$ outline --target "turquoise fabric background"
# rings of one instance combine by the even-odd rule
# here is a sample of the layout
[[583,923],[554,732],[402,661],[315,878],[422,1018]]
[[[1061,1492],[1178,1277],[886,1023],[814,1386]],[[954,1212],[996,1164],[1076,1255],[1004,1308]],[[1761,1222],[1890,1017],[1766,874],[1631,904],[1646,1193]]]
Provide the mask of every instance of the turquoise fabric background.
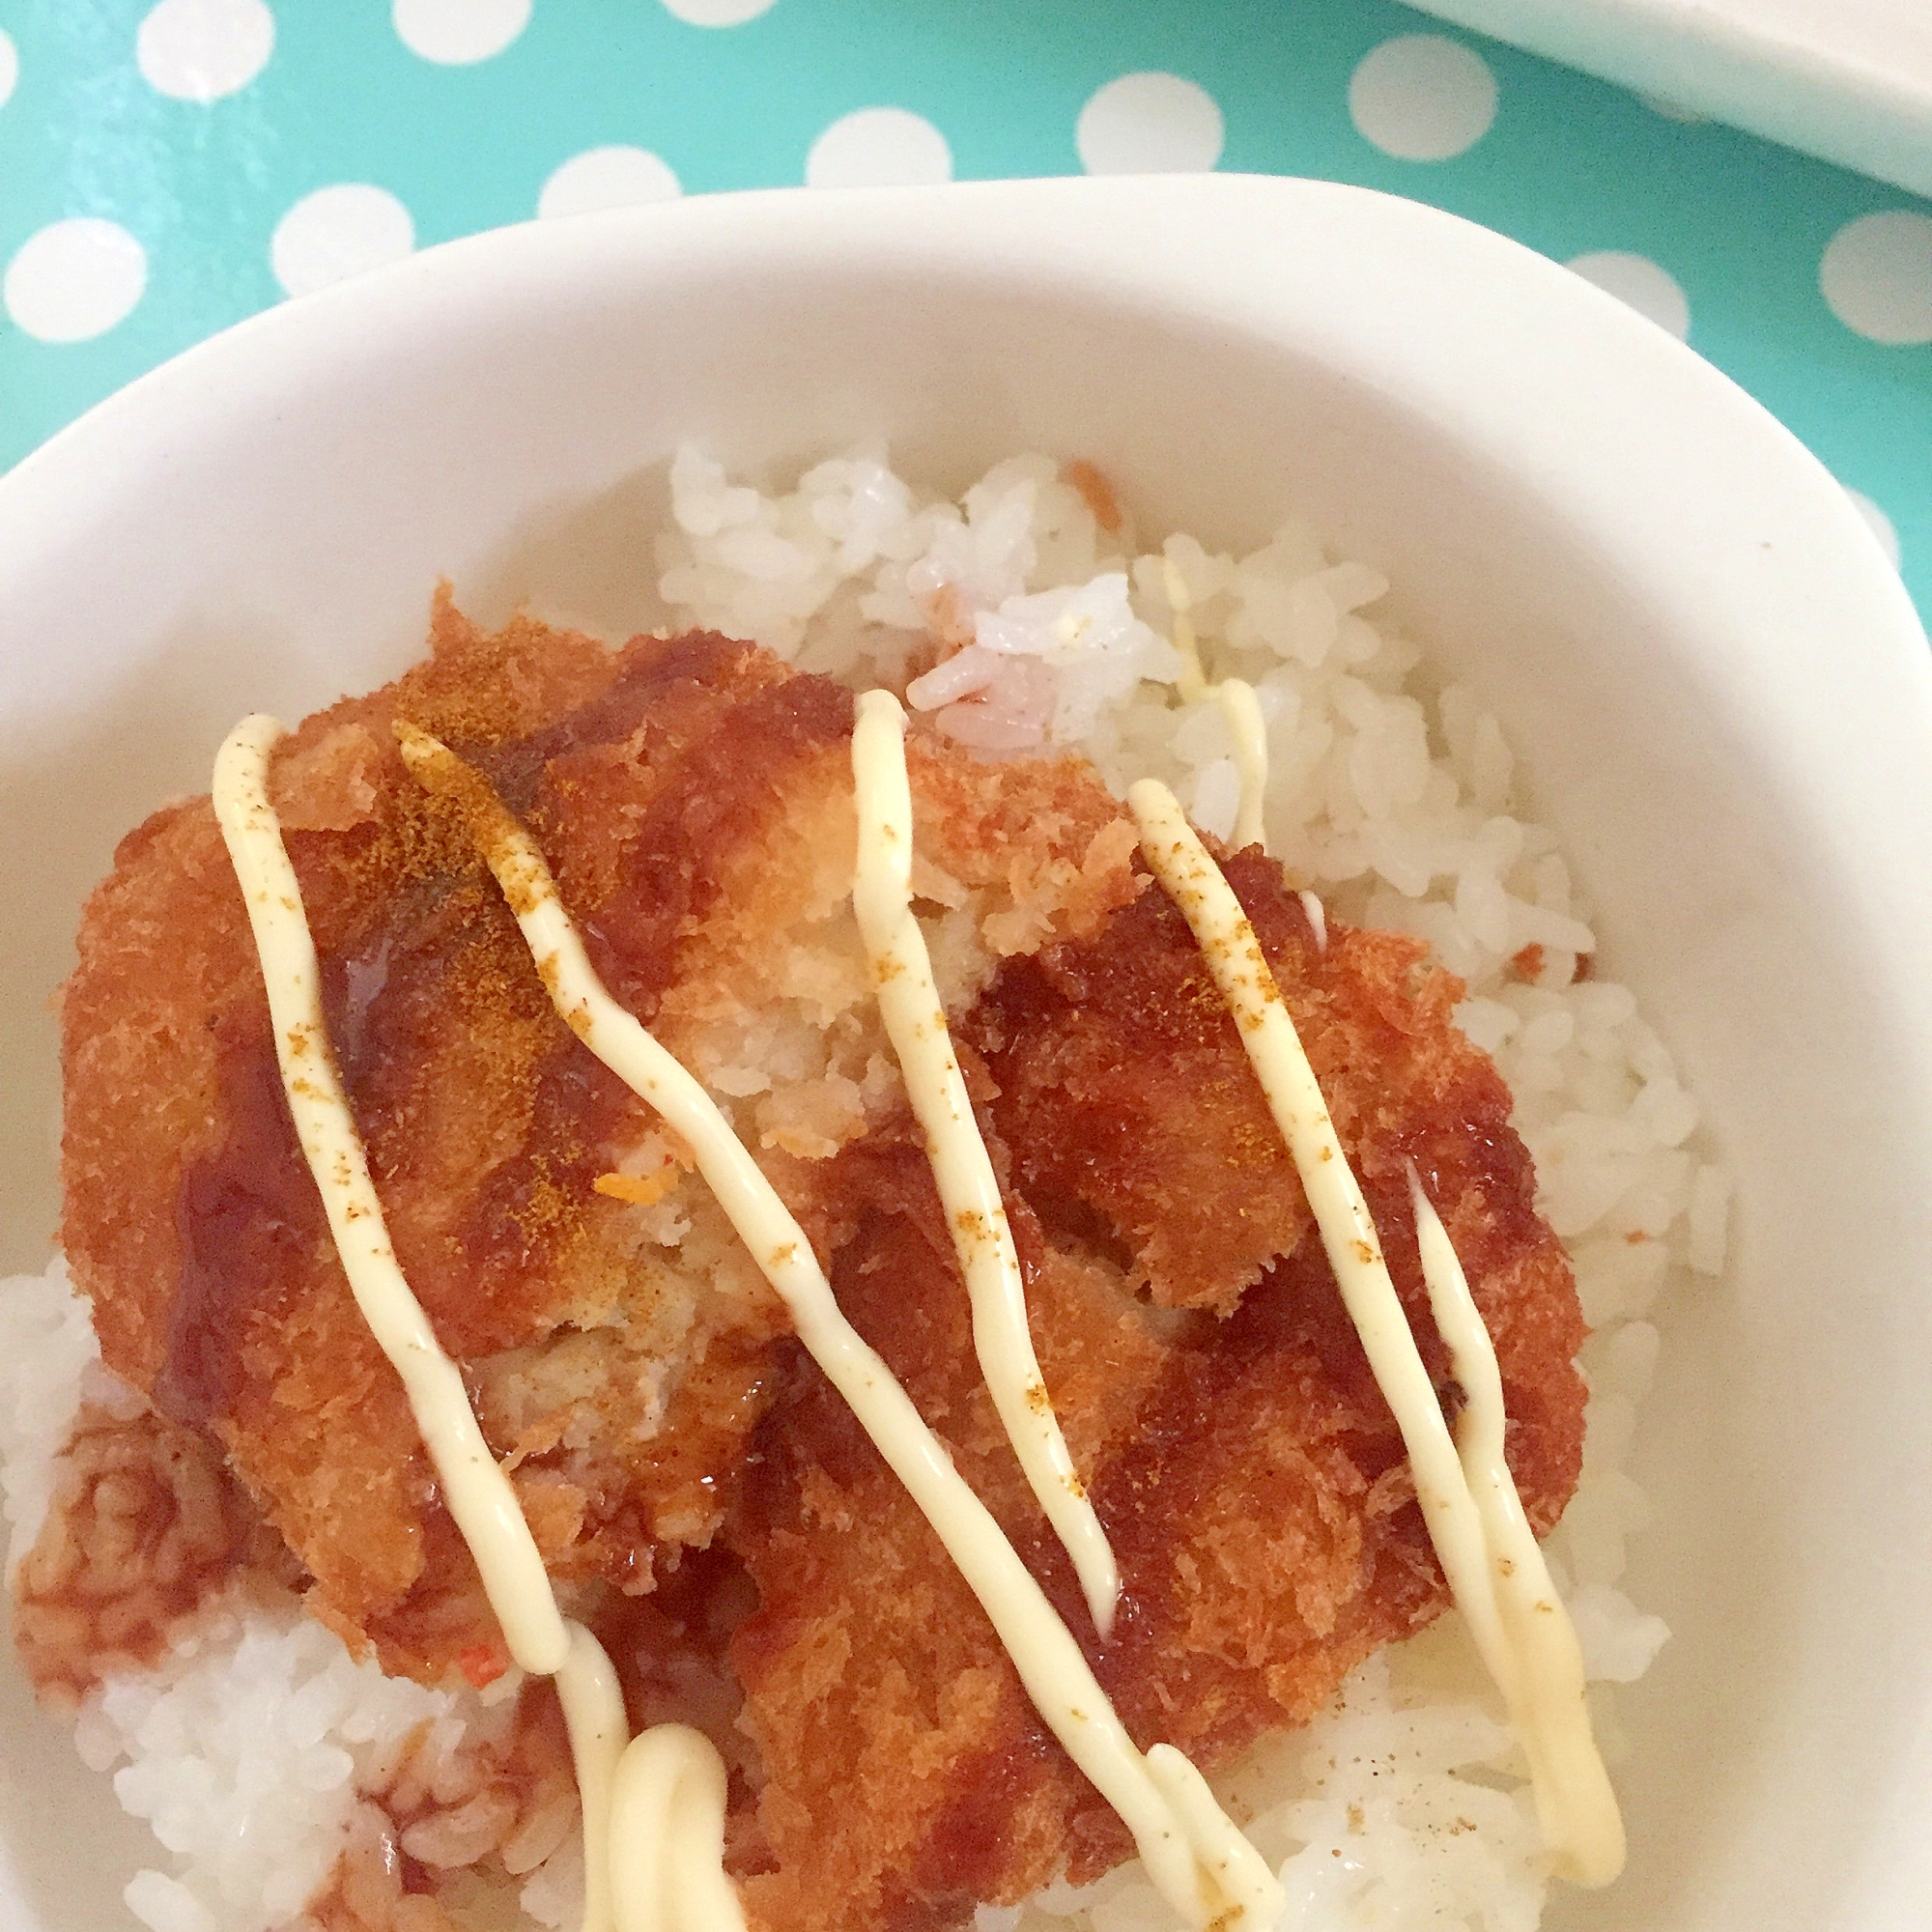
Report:
[[[1904,212],[1932,235],[1926,203],[1719,126],[1674,118],[1629,94],[1378,0],[1068,0],[1026,6],[934,0],[779,0],[740,25],[696,26],[659,0],[533,0],[527,21],[498,52],[462,65],[421,57],[380,0],[271,0],[272,53],[250,81],[211,100],[173,99],[144,76],[135,46],[153,0],[0,0],[18,72],[0,113],[0,262],[10,263],[47,225],[79,215],[111,219],[145,250],[146,285],[125,317],[87,340],[44,340],[15,319],[32,308],[29,267],[10,275],[0,322],[0,464],[12,464],[83,410],[157,361],[284,296],[270,263],[275,228],[299,198],[333,183],[374,183],[403,204],[419,246],[533,215],[545,181],[571,156],[609,143],[650,150],[690,192],[801,183],[816,136],[853,109],[897,106],[939,129],[958,179],[1079,172],[1078,117],[1094,92],[1123,74],[1154,71],[1193,81],[1221,110],[1221,168],[1321,176],[1408,194],[1491,225],[1562,261],[1604,250],[1639,254],[1665,270],[1689,301],[1689,341],[1766,404],[1889,522],[1921,611],[1932,610],[1932,320],[1917,339],[1917,257],[1879,265],[1908,340],[1876,341],[1838,319],[1819,286],[1823,251],[1848,221],[1883,211]],[[1419,33],[1473,48],[1495,81],[1494,122],[1466,150],[1441,160],[1402,159],[1367,139],[1350,115],[1350,79],[1365,57],[1392,38]],[[170,21],[218,36],[224,9],[260,20],[261,0],[169,0]],[[482,14],[519,14],[523,0],[482,0]]]

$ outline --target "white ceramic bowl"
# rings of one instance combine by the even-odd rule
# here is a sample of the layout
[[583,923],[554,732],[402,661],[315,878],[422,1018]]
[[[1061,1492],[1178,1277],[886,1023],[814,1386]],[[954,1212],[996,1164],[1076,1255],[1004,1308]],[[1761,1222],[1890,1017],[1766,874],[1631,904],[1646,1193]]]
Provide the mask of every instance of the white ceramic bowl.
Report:
[[[783,462],[879,432],[904,462],[959,481],[996,455],[1032,445],[1095,458],[1153,520],[1252,542],[1292,503],[1390,573],[1412,623],[1504,716],[1596,906],[1610,968],[1638,986],[1706,1105],[1739,1185],[1729,1279],[1676,1310],[1637,1467],[1659,1503],[1632,1585],[1677,1634],[1629,1707],[1631,1871],[1609,1895],[1563,1900],[1556,1922],[1662,1932],[1871,1932],[1927,1922],[1932,1844],[1932,659],[1899,584],[1841,491],[1788,435],[1693,354],[1554,266],[1440,213],[1330,185],[1210,178],[716,199],[513,231],[452,246],[248,323],[116,397],[0,483],[0,765],[6,788],[7,1259],[39,1268],[52,1219],[53,1034],[44,1002],[66,969],[78,903],[122,832],[166,794],[204,788],[211,747],[245,708],[296,714],[391,674],[414,653],[439,574],[487,617],[525,598],[621,635],[655,618],[645,533],[662,497],[650,470],[686,436],[739,463]],[[0,1926],[108,1932],[131,1839],[7,1672]]]

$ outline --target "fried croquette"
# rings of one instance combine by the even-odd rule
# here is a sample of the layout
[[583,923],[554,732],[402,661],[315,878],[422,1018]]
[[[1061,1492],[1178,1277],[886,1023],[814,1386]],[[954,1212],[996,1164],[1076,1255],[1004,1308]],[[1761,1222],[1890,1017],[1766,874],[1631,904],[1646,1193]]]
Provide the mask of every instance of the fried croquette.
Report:
[[[607,1638],[637,1718],[683,1714],[711,1731],[732,1767],[729,1860],[756,1926],[913,1932],[1117,1863],[1132,1845],[1033,1711],[1009,1661],[936,1538],[810,1358],[675,1139],[556,1019],[513,921],[454,811],[409,780],[390,727],[417,724],[474,764],[537,838],[606,984],[712,1090],[811,1238],[847,1314],[892,1366],[1072,1628],[1138,1743],[1173,1742],[1211,1775],[1266,1732],[1306,1720],[1374,1648],[1423,1628],[1447,1603],[1393,1419],[1350,1324],[1295,1173],[1187,926],[1138,861],[1132,821],[1076,759],[988,761],[914,730],[915,892],[964,1071],[1007,1197],[1045,1383],[1123,1575],[1120,1616],[1104,1644],[1002,1434],[975,1358],[966,1293],[852,922],[851,693],[721,637],[641,638],[618,650],[524,619],[485,637],[440,599],[424,665],[307,721],[277,753],[270,783],[322,961],[328,1025],[399,1257],[512,1477],[563,1603]],[[165,809],[128,838],[87,911],[64,1005],[66,1248],[110,1365],[213,1453],[242,1503],[280,1533],[312,1610],[392,1670],[434,1681],[502,1647],[396,1380],[356,1313],[283,1105],[266,1000],[240,894],[207,798]],[[1497,1073],[1453,1024],[1460,987],[1410,939],[1310,922],[1278,867],[1252,849],[1225,863],[1305,1041],[1445,1409],[1459,1401],[1421,1285],[1406,1175],[1413,1162],[1453,1237],[1501,1360],[1513,1470],[1532,1523],[1546,1530],[1575,1488],[1582,1446],[1581,1316]]]

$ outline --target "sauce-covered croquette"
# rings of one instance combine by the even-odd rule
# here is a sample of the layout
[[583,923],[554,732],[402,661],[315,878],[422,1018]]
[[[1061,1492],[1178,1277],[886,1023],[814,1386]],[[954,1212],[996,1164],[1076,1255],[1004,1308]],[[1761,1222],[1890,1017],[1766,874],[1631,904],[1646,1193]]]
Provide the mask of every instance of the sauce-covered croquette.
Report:
[[[1103,1643],[985,1390],[953,1238],[883,1024],[851,904],[855,838],[849,692],[713,635],[603,645],[523,619],[485,637],[440,602],[429,660],[387,688],[310,718],[275,753],[270,789],[322,959],[324,1012],[397,1255],[514,1486],[562,1605],[605,1640],[638,1720],[678,1715],[710,1733],[730,1768],[727,1861],[753,1926],[790,1932],[917,1932],[1111,1866],[1132,1849],[1123,1828],[1052,1737],[933,1531],[813,1362],[671,1130],[581,1045],[553,1004],[457,806],[411,780],[391,726],[429,731],[478,771],[539,844],[603,982],[713,1094],[810,1241],[845,1314],[890,1366],[1068,1624],[1137,1744],[1173,1743],[1211,1774],[1267,1731],[1309,1719],[1363,1657],[1425,1626],[1448,1602],[1396,1424],[1349,1319],[1301,1185],[1199,944],[1137,854],[1134,820],[1077,759],[983,760],[919,728],[906,745],[916,830],[912,890],[965,1082],[1005,1197],[1043,1385],[1122,1573],[1119,1610]],[[392,1372],[358,1317],[290,1122],[249,923],[208,799],[168,808],[128,838],[88,909],[65,1003],[67,1251],[112,1368],[152,1397],[208,1524],[183,1590],[208,1589],[252,1564],[298,1571],[312,1610],[396,1673],[483,1681],[501,1668],[502,1642]],[[1501,1365],[1511,1468],[1532,1524],[1547,1529],[1576,1486],[1583,1429],[1577,1300],[1494,1069],[1452,1022],[1460,988],[1412,940],[1310,918],[1281,867],[1252,849],[1224,863],[1312,1062],[1444,1412],[1461,1400],[1429,1310],[1407,1178],[1415,1169],[1453,1240]]]

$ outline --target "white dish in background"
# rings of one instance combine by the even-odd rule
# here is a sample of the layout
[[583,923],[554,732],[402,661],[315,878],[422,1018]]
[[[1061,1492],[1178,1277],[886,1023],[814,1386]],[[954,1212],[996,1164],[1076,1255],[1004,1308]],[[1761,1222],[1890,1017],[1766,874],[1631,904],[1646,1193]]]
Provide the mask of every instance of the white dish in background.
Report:
[[1672,105],[1728,123],[1925,195],[1932,195],[1932,8],[1923,0],[1414,0],[1414,5],[1447,19],[1636,90]]
[[[704,199],[505,232],[456,244],[258,318],[123,391],[0,483],[0,773],[7,811],[7,1263],[40,1267],[52,1213],[53,1033],[44,1003],[66,969],[78,905],[123,832],[165,795],[204,788],[211,749],[242,710],[298,714],[392,674],[418,650],[431,584],[444,573],[486,619],[525,599],[621,636],[656,616],[642,536],[661,502],[661,459],[692,436],[736,466],[778,465],[882,432],[904,464],[955,481],[1022,445],[1092,457],[1153,521],[1251,543],[1292,503],[1390,574],[1413,626],[1504,718],[1599,916],[1608,969],[1637,986],[1704,1103],[1739,1186],[1730,1277],[1674,1316],[1635,1469],[1660,1505],[1631,1586],[1677,1634],[1626,1709],[1638,1754],[1623,1774],[1634,1857],[1612,1892],[1563,1897],[1551,1924],[1689,1932],[1906,1932],[1932,1895],[1932,1559],[1921,1517],[1931,1488],[1932,1032],[1922,970],[1932,940],[1932,659],[1900,583],[1842,491],[1787,433],[1700,358],[1562,269],[1439,212],[1333,185],[1209,177]],[[124,1925],[112,1846],[132,1841],[9,1667],[0,1670],[0,1925],[7,1932],[105,1932]]]

